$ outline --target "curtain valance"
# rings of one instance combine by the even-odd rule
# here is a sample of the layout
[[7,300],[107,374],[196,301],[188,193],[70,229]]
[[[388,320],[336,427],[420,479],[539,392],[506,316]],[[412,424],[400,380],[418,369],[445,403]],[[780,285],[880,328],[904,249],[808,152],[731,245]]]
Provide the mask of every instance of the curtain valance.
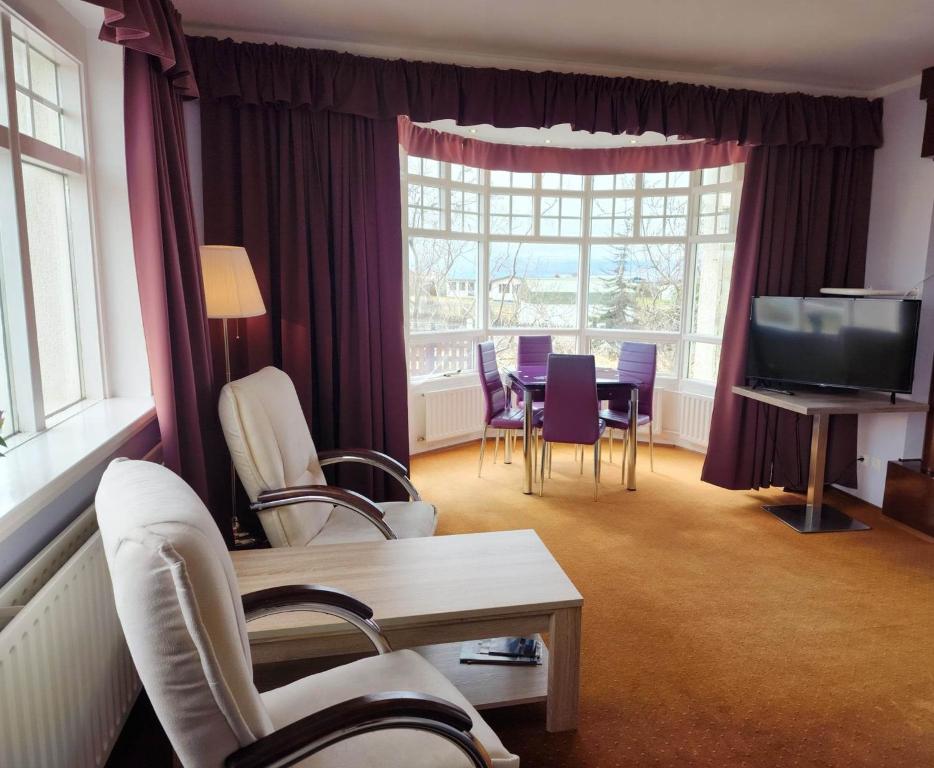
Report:
[[199,95],[184,34],[180,14],[168,0],[85,0],[91,4],[103,7],[105,11],[104,22],[99,35],[101,40],[122,45],[128,49],[152,56],[158,60],[163,74],[171,84],[183,97],[194,98]]
[[401,116],[398,120],[399,143],[412,155],[490,170],[506,170],[516,172],[548,172],[592,175],[690,170],[717,167],[745,161],[749,149],[734,142],[712,142],[700,141],[654,146],[611,148],[570,148],[517,145],[483,141],[457,135],[414,124],[407,118]]
[[305,107],[386,119],[404,115],[417,122],[454,118],[461,125],[489,123],[498,127],[547,127],[567,123],[580,131],[639,134],[650,130],[670,136],[740,142],[748,145],[879,146],[882,142],[882,101],[850,97],[813,96],[797,93],[769,93],[628,78],[468,67],[433,63],[378,59],[328,51],[200,37],[187,38],[201,98],[250,105],[278,105],[284,108]]

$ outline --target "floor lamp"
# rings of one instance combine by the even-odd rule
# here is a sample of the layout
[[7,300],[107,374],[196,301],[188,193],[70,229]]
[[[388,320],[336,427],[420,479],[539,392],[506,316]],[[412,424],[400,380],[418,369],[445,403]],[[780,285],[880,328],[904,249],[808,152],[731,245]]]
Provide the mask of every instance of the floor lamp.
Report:
[[[207,317],[211,319],[221,319],[223,324],[224,353],[226,382],[231,383],[231,372],[228,327],[228,320],[253,317],[265,314],[265,308],[247,252],[243,247],[222,245],[207,245],[200,248]],[[232,460],[230,464],[231,524],[234,547],[244,547],[252,544],[256,541],[240,528],[236,508],[236,475]]]

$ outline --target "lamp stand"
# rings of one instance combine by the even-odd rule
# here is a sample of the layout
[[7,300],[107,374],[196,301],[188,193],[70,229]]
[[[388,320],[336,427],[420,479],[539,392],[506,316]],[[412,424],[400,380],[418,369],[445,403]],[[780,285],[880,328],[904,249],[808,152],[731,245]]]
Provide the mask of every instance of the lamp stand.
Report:
[[[236,503],[236,473],[232,458],[230,464],[231,519],[231,528],[234,548],[238,549],[250,547],[256,543],[255,538],[241,528],[238,519]],[[231,383],[231,373],[228,330],[228,318],[222,318],[223,329],[226,383]]]

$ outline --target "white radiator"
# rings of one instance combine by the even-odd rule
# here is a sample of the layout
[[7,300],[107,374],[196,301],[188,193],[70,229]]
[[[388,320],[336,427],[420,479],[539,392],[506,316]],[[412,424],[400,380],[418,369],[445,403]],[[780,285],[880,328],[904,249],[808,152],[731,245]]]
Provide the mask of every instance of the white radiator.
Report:
[[680,422],[679,427],[680,439],[697,447],[707,449],[713,405],[713,397],[690,393],[683,391],[680,395]]
[[471,386],[427,392],[423,394],[425,405],[425,433],[424,438],[426,442],[442,440],[476,432],[482,429],[483,409],[482,390],[477,386]]
[[[99,532],[88,533],[88,526],[96,527],[93,509],[89,509],[0,592],[0,602],[9,620],[0,632],[0,765],[12,768],[99,768],[104,765],[139,690],[139,683],[116,613],[110,579]],[[59,569],[50,572],[49,564],[59,562],[60,554],[85,539]],[[28,598],[17,607],[16,595]]]

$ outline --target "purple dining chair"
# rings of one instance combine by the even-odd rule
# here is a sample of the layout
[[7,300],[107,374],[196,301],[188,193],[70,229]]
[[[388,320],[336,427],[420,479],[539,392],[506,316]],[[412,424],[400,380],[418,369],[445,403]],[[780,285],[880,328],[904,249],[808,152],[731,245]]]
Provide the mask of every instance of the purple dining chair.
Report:
[[[548,356],[552,353],[552,337],[548,335],[528,336],[519,335],[517,339],[517,362],[516,367],[520,369],[524,368],[535,367],[544,369],[547,365]],[[519,409],[524,407],[523,395],[522,390],[514,387],[517,400],[516,404]],[[533,407],[538,408],[542,407],[542,403],[533,403]]]
[[[642,382],[639,386],[639,393],[637,427],[649,424],[650,468],[654,471],[653,403],[654,387],[657,364],[657,348],[655,344],[634,342],[623,342],[620,346],[617,370],[637,377]],[[610,459],[612,463],[613,439],[613,429],[623,430],[628,441],[629,417],[629,399],[621,399],[608,401],[608,408],[600,411],[600,418],[604,420],[610,430]]]
[[[480,478],[487,437],[487,430],[491,427],[496,430],[493,461],[496,461],[500,435],[507,430],[512,430],[512,435],[503,435],[504,441],[513,439],[515,432],[524,428],[524,413],[522,409],[511,406],[501,379],[497,362],[494,342],[488,341],[477,344],[477,366],[480,377],[485,406],[484,425],[481,441],[478,474]],[[532,426],[533,444],[533,467],[537,456],[537,440],[535,429],[542,424],[542,411],[538,410],[534,413]]]
[[[543,449],[540,472],[540,496],[544,490],[546,455],[550,473],[552,443],[570,443],[583,446],[593,444],[594,466],[594,500],[597,500],[597,491],[600,478],[600,440],[606,424],[598,417],[599,403],[597,396],[595,359],[592,355],[574,355],[552,354],[548,357],[545,392],[545,415],[542,428]],[[583,449],[581,455],[581,474],[583,470]]]

